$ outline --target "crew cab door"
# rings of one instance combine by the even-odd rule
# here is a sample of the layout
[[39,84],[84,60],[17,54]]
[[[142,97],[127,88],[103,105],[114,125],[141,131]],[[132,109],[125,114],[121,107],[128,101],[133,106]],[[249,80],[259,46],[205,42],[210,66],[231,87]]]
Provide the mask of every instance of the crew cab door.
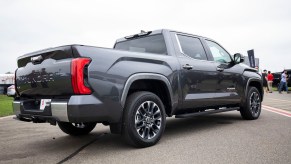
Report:
[[224,48],[214,41],[206,39],[202,39],[206,46],[206,50],[211,57],[214,62],[214,65],[217,72],[217,83],[216,104],[219,105],[225,105],[238,104],[240,101],[240,97],[239,93],[242,93],[243,80],[241,76],[242,72],[240,72],[239,65],[235,65],[230,55]]
[[181,68],[179,74],[179,78],[182,95],[181,97],[182,101],[182,107],[183,109],[199,107],[203,107],[215,105],[216,88],[217,78],[217,73],[215,65],[213,61],[209,61],[205,50],[199,37],[191,36],[183,34],[174,34],[175,41],[177,41],[177,46],[178,52],[176,52]]

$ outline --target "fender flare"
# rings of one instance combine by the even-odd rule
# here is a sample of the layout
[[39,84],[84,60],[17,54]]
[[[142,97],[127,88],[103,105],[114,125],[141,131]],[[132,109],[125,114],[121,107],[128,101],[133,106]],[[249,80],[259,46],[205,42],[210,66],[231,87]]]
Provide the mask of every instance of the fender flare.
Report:
[[124,88],[122,92],[121,99],[121,106],[124,108],[126,100],[128,93],[129,90],[133,82],[135,82],[137,80],[157,80],[161,81],[165,84],[166,84],[169,94],[170,98],[170,102],[172,108],[173,106],[173,95],[171,85],[169,81],[164,75],[152,73],[136,73],[138,74],[134,74],[129,77],[126,82]]
[[[247,92],[249,88],[249,84],[254,81],[260,83],[261,87],[262,87],[262,83],[260,78],[249,78],[246,85],[245,90],[245,99],[247,97],[247,93],[249,92]],[[264,92],[262,88],[261,88],[262,90],[263,91],[261,97],[262,95],[262,101],[263,99],[263,92]]]

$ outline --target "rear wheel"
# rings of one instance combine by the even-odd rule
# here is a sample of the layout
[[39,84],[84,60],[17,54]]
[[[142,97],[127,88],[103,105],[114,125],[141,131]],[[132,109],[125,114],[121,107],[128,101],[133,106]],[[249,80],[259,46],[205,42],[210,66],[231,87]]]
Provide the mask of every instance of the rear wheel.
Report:
[[96,124],[97,123],[76,123],[62,122],[58,122],[58,125],[61,130],[65,133],[73,136],[84,135],[85,135],[89,133],[95,128]]
[[253,87],[250,87],[247,94],[247,98],[246,98],[245,102],[240,109],[240,112],[243,119],[249,120],[253,120],[259,118],[261,111],[261,95],[257,88]]
[[153,145],[157,143],[160,139],[164,131],[166,123],[165,112],[164,106],[162,102],[158,96],[150,92],[146,92],[142,91],[143,92],[137,92],[130,95],[128,99],[125,107],[123,123],[122,134],[126,141],[130,144],[137,147],[148,147]]

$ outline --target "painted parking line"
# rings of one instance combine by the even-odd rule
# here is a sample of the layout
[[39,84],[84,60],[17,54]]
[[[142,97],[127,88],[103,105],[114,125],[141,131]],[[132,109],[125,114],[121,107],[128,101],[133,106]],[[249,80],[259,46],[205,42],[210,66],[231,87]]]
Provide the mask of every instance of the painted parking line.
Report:
[[289,102],[291,103],[291,101],[287,100],[280,99],[270,98],[265,98],[268,99],[276,101]]
[[267,106],[273,107],[281,109],[281,107],[289,107],[291,110],[291,103],[287,104],[282,104],[268,103],[263,103]]
[[263,109],[271,112],[279,114],[284,116],[291,117],[291,112],[276,108],[264,105],[262,105]]
[[265,103],[263,104],[270,107],[272,107],[276,108],[281,109],[281,107],[289,107],[290,111],[291,109],[291,104],[273,104],[267,103],[269,104]]
[[291,103],[290,101],[280,101],[272,100],[268,100],[263,103],[276,103],[289,104]]
[[283,104],[271,103],[264,103],[265,105],[277,108],[281,109],[281,107],[287,107],[291,108],[291,103],[287,104]]

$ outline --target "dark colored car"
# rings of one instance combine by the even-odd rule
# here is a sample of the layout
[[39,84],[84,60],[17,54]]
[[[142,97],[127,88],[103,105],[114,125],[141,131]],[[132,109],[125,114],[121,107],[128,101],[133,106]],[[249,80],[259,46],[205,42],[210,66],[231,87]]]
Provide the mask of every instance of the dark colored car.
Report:
[[[277,87],[278,89],[280,84],[281,78],[281,76],[283,72],[275,72],[277,73],[273,73],[274,78],[273,82],[273,86]],[[291,75],[291,69],[286,69],[287,73],[287,83],[288,87],[291,87],[291,77],[290,79]]]
[[166,125],[166,117],[186,118],[201,115],[236,110],[240,111],[241,115],[244,119],[253,120],[259,117],[261,110],[261,103],[263,99],[262,80],[261,75],[255,70],[241,63],[243,59],[240,54],[235,54],[234,58],[220,45],[212,39],[170,30],[156,30],[128,36],[117,40],[113,49],[79,45],[70,45],[47,49],[24,55],[18,58],[18,68],[16,72],[16,84],[17,96],[13,103],[13,108],[18,119],[24,121],[31,121],[35,123],[49,122],[53,125],[57,124],[63,132],[72,135],[82,135],[91,132],[97,123],[109,125],[112,133],[122,134],[128,143],[138,147],[147,147],[155,144],[160,140]]

